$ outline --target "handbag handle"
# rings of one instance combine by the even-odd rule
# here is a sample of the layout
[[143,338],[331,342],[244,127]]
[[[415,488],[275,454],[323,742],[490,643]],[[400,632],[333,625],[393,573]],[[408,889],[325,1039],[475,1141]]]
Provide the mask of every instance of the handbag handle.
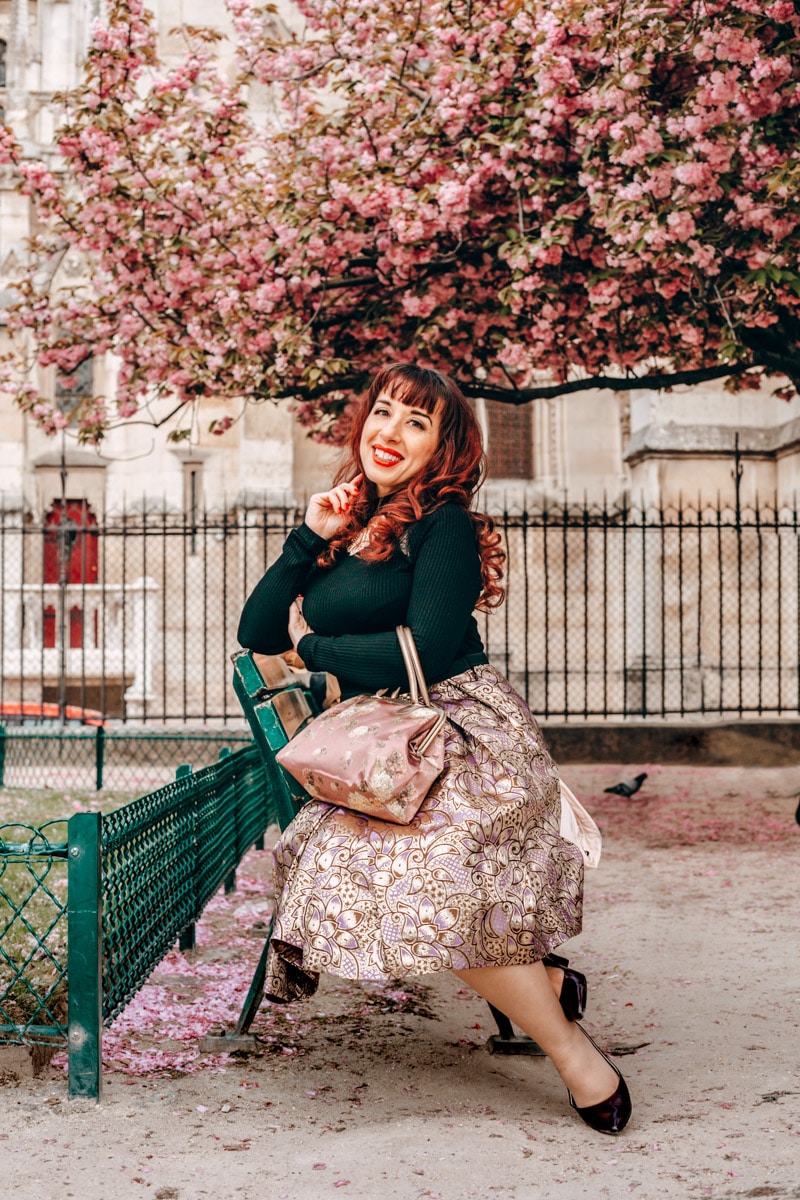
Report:
[[397,625],[396,632],[408,677],[412,702],[418,704],[421,698],[425,706],[432,707],[418,652],[411,629],[407,626]]

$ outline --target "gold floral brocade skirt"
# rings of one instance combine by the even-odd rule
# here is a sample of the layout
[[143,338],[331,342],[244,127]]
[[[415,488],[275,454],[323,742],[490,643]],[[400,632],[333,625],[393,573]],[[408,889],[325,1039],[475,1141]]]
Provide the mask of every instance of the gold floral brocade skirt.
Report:
[[537,961],[581,929],[583,866],[581,851],[561,837],[559,779],[537,724],[523,700],[494,668],[484,664],[431,687],[431,699],[446,711],[446,767],[409,825],[394,825],[313,800],[305,805],[283,834],[275,850],[277,911],[267,970],[266,995],[273,1000],[288,1001],[313,994],[321,972],[377,983],[435,971]]

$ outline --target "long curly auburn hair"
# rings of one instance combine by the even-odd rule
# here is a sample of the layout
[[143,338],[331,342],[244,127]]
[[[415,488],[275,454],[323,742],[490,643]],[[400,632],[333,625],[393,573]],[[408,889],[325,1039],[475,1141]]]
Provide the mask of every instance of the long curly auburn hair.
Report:
[[480,430],[474,412],[455,383],[441,372],[412,364],[395,363],[378,370],[353,417],[348,446],[349,454],[333,481],[336,486],[362,472],[360,441],[367,418],[381,392],[405,405],[432,414],[438,407],[441,419],[439,444],[428,464],[401,489],[381,499],[374,484],[365,477],[351,506],[345,525],[318,557],[319,566],[329,567],[369,525],[369,540],[358,552],[365,561],[384,561],[390,557],[405,531],[420,518],[446,503],[457,503],[468,511],[474,526],[481,567],[482,590],[476,607],[486,612],[502,603],[505,593],[501,583],[505,556],[490,516],[469,511],[472,499],[484,477],[485,461]]

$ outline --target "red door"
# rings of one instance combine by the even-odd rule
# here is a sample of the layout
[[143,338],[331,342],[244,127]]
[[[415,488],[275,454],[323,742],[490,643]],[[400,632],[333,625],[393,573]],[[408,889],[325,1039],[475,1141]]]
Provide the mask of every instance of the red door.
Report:
[[[98,544],[97,521],[88,503],[82,500],[57,500],[53,505],[45,520],[43,575],[45,584],[65,583],[75,585],[96,583],[98,578]],[[68,644],[72,648],[83,647],[84,631],[84,615],[81,606],[75,603],[69,610]],[[56,608],[49,603],[43,611],[43,644],[45,648],[56,646]]]
[[61,582],[60,561],[62,552],[65,569],[65,582],[69,584],[92,584],[98,581],[98,539],[96,518],[87,502],[82,500],[57,500],[45,518],[44,559],[44,583],[49,584]]

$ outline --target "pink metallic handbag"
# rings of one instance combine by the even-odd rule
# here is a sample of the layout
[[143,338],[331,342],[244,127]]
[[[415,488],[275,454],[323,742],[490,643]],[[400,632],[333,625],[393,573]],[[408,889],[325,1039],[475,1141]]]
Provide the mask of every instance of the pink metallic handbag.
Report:
[[409,680],[410,695],[360,695],[335,704],[304,726],[276,755],[278,762],[300,783],[312,797],[383,820],[401,824],[410,822],[444,767],[444,712],[432,705],[411,630],[399,625],[396,630]]

